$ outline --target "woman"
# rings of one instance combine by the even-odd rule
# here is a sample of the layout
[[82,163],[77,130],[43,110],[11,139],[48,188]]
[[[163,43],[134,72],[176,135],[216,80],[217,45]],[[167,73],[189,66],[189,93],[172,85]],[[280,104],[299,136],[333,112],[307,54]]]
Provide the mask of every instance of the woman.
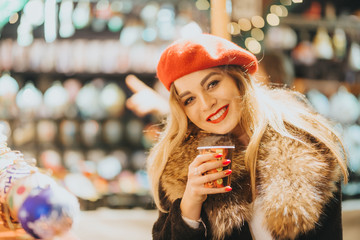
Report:
[[[163,53],[158,64],[157,71],[158,78],[170,92],[170,104],[171,112],[165,128],[159,141],[150,151],[148,168],[153,190],[155,202],[160,211],[159,217],[153,228],[153,239],[338,239],[342,239],[341,212],[341,192],[340,188],[341,174],[347,182],[346,160],[341,142],[328,121],[308,107],[307,102],[301,94],[283,89],[271,89],[256,84],[253,80],[257,70],[257,61],[254,55],[227,40],[206,34],[191,38],[178,40],[167,48]],[[213,154],[198,154],[197,148],[202,130],[219,134],[231,134],[235,140],[235,150],[232,160],[232,172],[227,170],[205,175],[203,173],[229,164],[229,161],[212,161],[218,157]],[[216,188],[205,188],[205,183],[225,177],[231,173],[231,186]]]

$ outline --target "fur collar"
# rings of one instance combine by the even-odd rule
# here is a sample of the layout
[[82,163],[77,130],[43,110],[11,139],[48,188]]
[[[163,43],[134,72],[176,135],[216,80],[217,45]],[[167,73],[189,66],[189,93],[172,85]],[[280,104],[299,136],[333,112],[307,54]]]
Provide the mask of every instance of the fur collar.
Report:
[[[317,143],[311,138],[302,139],[306,144],[280,135],[269,128],[265,133],[260,144],[257,165],[257,195],[256,200],[265,216],[264,225],[275,239],[294,239],[298,234],[305,233],[314,228],[318,221],[324,205],[331,199],[336,189],[336,181],[340,180],[340,170],[335,160],[325,147]],[[245,148],[237,141],[235,145],[236,149],[232,161],[232,191],[224,194],[209,195],[204,203],[203,208],[210,222],[213,239],[223,239],[226,235],[230,235],[234,228],[241,228],[244,222],[252,220],[253,206],[251,198],[250,176],[244,165]],[[196,136],[190,136],[171,156],[165,168],[161,178],[161,185],[168,199],[172,202],[182,197],[186,186],[188,166],[198,153],[197,149],[198,141]]]

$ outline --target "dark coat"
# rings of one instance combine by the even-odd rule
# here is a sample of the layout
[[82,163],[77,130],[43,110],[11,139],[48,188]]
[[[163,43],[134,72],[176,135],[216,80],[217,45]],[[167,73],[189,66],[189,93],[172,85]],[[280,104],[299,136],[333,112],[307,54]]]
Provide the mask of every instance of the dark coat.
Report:
[[[341,203],[341,172],[336,160],[327,148],[305,133],[300,141],[281,136],[269,128],[265,133],[260,144],[257,161],[256,200],[265,214],[264,225],[271,234],[274,239],[295,239],[338,240],[342,239]],[[171,156],[160,179],[160,196],[163,207],[169,211],[166,213],[160,212],[159,217],[153,228],[153,239],[205,240],[232,239],[253,239],[248,224],[252,218],[253,208],[249,174],[244,165],[244,148],[240,143],[236,143],[236,149],[232,161],[232,191],[228,193],[209,195],[203,205],[201,216],[205,226],[201,224],[198,229],[193,229],[186,224],[181,217],[180,202],[186,186],[188,165],[197,156],[197,136],[191,136]]]

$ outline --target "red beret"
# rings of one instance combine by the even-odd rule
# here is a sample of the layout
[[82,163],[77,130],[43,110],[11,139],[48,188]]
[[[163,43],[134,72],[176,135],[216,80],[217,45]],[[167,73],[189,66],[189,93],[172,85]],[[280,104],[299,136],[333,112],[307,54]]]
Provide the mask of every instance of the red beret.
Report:
[[256,72],[258,67],[257,59],[253,54],[230,41],[223,38],[208,34],[201,34],[193,37],[181,39],[176,41],[165,49],[160,58],[157,68],[157,76],[167,89],[169,90],[172,82],[185,75],[201,70],[223,65],[241,65],[248,73],[252,74]]

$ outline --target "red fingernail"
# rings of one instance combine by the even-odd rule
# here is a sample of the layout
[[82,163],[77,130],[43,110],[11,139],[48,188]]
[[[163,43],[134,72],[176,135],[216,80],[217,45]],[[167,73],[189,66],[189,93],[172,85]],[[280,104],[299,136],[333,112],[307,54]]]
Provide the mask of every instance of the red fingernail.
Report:
[[231,162],[231,160],[227,159],[222,162],[224,166],[230,164]]
[[216,153],[215,158],[219,158],[223,156],[220,152],[219,154],[217,154]]
[[226,171],[225,169],[225,175],[229,175],[233,172],[232,171],[231,169],[227,169]]
[[228,192],[232,190],[233,189],[229,186],[226,186],[225,189],[226,192]]

